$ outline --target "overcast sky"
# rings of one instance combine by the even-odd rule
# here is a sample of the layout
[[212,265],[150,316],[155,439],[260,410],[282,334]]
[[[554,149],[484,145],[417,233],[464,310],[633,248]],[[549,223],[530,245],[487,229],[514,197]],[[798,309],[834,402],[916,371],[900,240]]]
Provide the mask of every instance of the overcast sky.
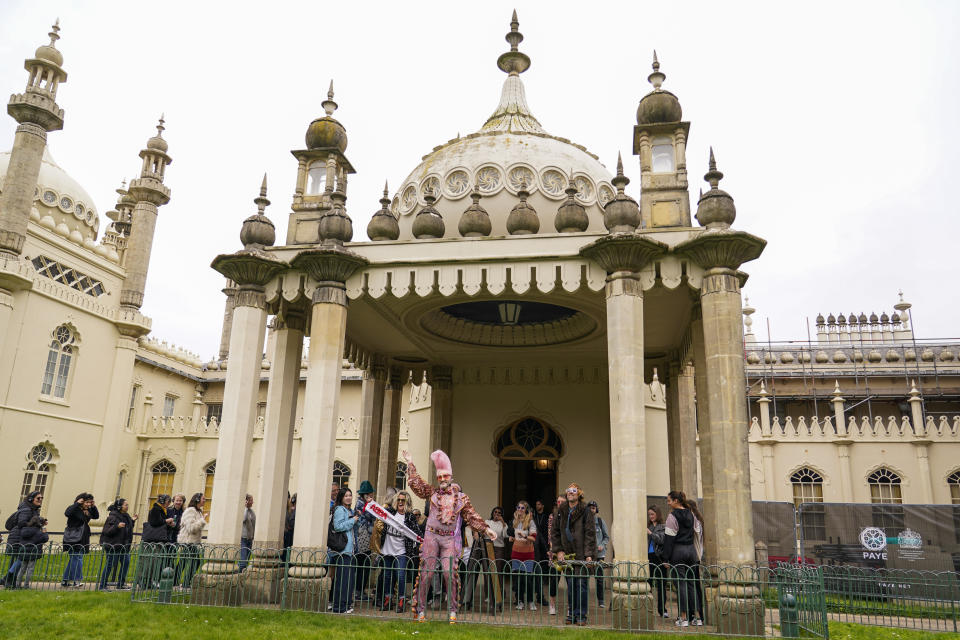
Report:
[[[891,312],[899,288],[914,305],[915,326],[922,337],[960,337],[957,320],[960,303],[954,265],[960,246],[957,175],[960,170],[960,2],[653,3],[557,2],[412,3],[324,2],[140,2],[0,0],[0,89],[21,93],[27,79],[23,65],[59,15],[67,81],[57,99],[66,112],[65,129],[48,137],[55,160],[91,193],[104,223],[121,179],[136,176],[139,152],[163,111],[173,163],[165,176],[173,201],[161,208],[143,311],[154,319],[154,335],[210,357],[217,352],[223,304],[222,278],[208,267],[215,254],[238,250],[240,222],[250,214],[263,172],[269,173],[270,216],[283,240],[297,171],[290,150],[303,148],[305,127],[319,114],[330,78],[335,79],[338,116],[350,135],[347,155],[359,172],[351,180],[347,207],[360,240],[387,178],[393,190],[435,145],[478,129],[497,104],[504,75],[495,65],[515,5],[532,67],[523,77],[531,110],[547,131],[587,146],[610,168],[623,150],[632,196],[639,198],[639,164],[630,153],[637,101],[648,92],[651,51],[657,49],[668,89],[678,95],[691,128],[687,159],[694,203],[712,144],[725,178],[721,184],[737,201],[737,227],[769,240],[763,257],[745,266],[757,333],[765,339],[768,316],[774,339],[803,339],[817,312]],[[1,117],[0,147],[10,148],[16,123]]]

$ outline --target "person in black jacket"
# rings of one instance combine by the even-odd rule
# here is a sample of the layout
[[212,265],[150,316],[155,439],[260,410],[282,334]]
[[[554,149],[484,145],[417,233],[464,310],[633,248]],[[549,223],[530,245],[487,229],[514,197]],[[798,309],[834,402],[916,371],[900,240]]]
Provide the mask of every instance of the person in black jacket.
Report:
[[166,494],[160,494],[149,512],[147,519],[143,526],[140,551],[141,555],[137,567],[137,583],[140,587],[145,589],[158,582],[163,568],[172,564],[169,541],[170,537],[169,531],[175,526],[175,519],[167,513],[172,499]]
[[533,518],[538,534],[534,541],[534,547],[536,566],[534,581],[534,587],[535,601],[539,601],[540,605],[545,606],[549,604],[543,588],[543,584],[548,573],[549,564],[547,560],[547,555],[549,547],[549,532],[548,527],[550,511],[546,509],[543,499],[537,499],[534,504]]
[[108,507],[108,515],[101,533],[100,542],[106,557],[105,563],[100,578],[98,588],[102,590],[108,590],[108,582],[116,575],[116,589],[123,590],[129,563],[129,554],[133,538],[133,530],[137,517],[128,515],[129,503],[124,498],[119,498]]
[[7,554],[11,556],[12,561],[4,580],[4,585],[8,588],[14,588],[19,569],[23,565],[20,556],[23,550],[20,541],[20,533],[22,529],[30,521],[32,517],[39,514],[43,498],[42,494],[38,491],[32,491],[18,507],[14,519],[14,525],[9,531],[6,550]]
[[667,502],[672,510],[667,519],[664,528],[663,567],[671,570],[672,577],[676,580],[679,614],[675,624],[679,627],[687,627],[693,625],[702,626],[702,620],[697,614],[697,593],[699,578],[699,555],[696,546],[702,539],[702,524],[689,507],[685,494],[681,491],[671,491],[667,497]]
[[46,531],[46,519],[34,514],[25,526],[20,528],[20,543],[22,551],[20,558],[22,562],[13,588],[29,588],[36,562],[43,554],[43,547],[49,540],[49,536]]
[[81,493],[75,498],[75,502],[65,509],[64,515],[68,518],[63,537],[64,549],[69,555],[69,560],[63,575],[61,586],[66,587],[70,586],[82,587],[83,561],[84,555],[89,551],[89,547],[91,531],[88,523],[91,519],[95,520],[99,519],[99,513],[94,503],[94,496],[89,493]]

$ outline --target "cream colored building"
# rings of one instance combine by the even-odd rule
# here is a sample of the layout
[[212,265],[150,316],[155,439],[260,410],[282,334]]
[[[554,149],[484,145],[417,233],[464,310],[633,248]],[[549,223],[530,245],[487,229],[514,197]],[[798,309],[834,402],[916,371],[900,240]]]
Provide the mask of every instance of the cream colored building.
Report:
[[[299,492],[297,545],[323,547],[330,479],[373,481],[379,494],[405,480],[396,452],[408,448],[427,473],[427,453],[434,447],[448,448],[459,480],[482,511],[521,498],[549,498],[574,480],[600,503],[612,527],[620,559],[645,559],[645,498],[679,486],[706,499],[711,557],[730,564],[753,559],[750,500],[816,499],[863,502],[900,496],[907,503],[960,501],[959,419],[923,407],[932,376],[956,384],[955,347],[937,345],[908,357],[913,338],[904,327],[878,328],[877,347],[865,350],[826,323],[816,346],[783,345],[774,352],[755,342],[740,299],[741,263],[757,258],[765,242],[731,227],[736,211],[712,159],[693,225],[684,154],[689,125],[655,58],[650,91],[639,103],[636,125],[623,126],[642,167],[639,203],[626,194],[623,172],[613,175],[585,148],[544,130],[529,108],[520,76],[529,66],[515,16],[499,66],[507,75],[496,111],[477,131],[436,146],[391,195],[386,192],[362,242],[355,242],[346,206],[347,137],[330,90],[324,115],[308,125],[305,149],[294,150],[298,180],[284,245],[277,246],[264,180],[255,213],[242,224],[240,252],[217,257],[213,266],[227,277],[223,337],[218,356],[210,361],[149,337],[151,321],[140,313],[159,209],[171,196],[163,175],[171,160],[161,124],[142,150],[139,176],[121,189],[104,231],[95,201],[51,157],[45,138],[64,124],[55,93],[66,77],[55,31],[27,64],[29,86],[11,99],[9,113],[20,122],[11,152],[0,155],[0,486],[8,487],[0,506],[7,513],[23,493],[42,487],[52,524],[77,492],[92,490],[102,508],[119,494],[142,512],[157,493],[205,491],[211,502],[211,541],[238,542],[243,493],[257,496],[261,542],[279,542],[286,493]],[[861,387],[866,379],[889,396],[864,422]],[[870,477],[882,469],[899,475],[899,482],[874,489]],[[917,392],[902,387],[916,367]],[[794,481],[805,469],[820,477]]]

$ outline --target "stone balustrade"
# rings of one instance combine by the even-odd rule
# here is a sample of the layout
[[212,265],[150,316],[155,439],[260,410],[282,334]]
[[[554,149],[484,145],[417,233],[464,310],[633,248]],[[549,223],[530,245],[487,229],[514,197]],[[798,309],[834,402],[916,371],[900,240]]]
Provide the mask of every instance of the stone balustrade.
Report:
[[935,442],[960,442],[960,416],[936,418],[928,415],[916,430],[909,416],[874,416],[872,420],[866,416],[859,418],[850,415],[839,429],[831,416],[806,418],[801,416],[795,420],[788,415],[782,424],[778,416],[774,416],[765,430],[760,416],[751,420],[749,442],[776,441],[807,442],[855,441],[913,442],[919,440],[929,440]]
[[748,373],[775,367],[778,374],[795,370],[799,373],[805,371],[808,375],[813,371],[842,373],[845,369],[870,370],[908,369],[912,371],[960,371],[960,342],[931,342],[899,344],[893,343],[867,343],[861,344],[840,344],[832,345],[801,343],[775,343],[771,345],[747,344],[744,355]]

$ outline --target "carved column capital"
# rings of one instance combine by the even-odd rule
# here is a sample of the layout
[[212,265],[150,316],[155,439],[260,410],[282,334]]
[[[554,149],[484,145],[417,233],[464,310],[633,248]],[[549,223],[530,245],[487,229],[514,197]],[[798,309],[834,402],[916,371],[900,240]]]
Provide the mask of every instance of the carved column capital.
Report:
[[235,297],[234,303],[236,307],[251,307],[259,309],[266,309],[266,298],[265,293],[262,287],[254,285],[241,285],[241,286]]
[[448,390],[452,388],[452,367],[444,365],[432,365],[427,372],[427,381],[433,389],[444,390]]
[[320,283],[338,283],[342,285],[359,269],[365,267],[368,263],[367,259],[339,246],[325,246],[319,248],[302,251],[291,261],[291,266],[306,273]]
[[280,330],[287,329],[301,331],[305,331],[306,325],[306,314],[304,310],[298,307],[290,307],[282,309],[282,312],[275,317],[275,329]]
[[255,285],[260,287],[264,286],[277,275],[288,267],[287,263],[268,254],[263,251],[255,249],[251,250],[244,250],[231,254],[221,254],[212,261],[211,267],[231,280],[238,285]]
[[674,252],[686,256],[705,269],[723,268],[735,271],[744,263],[758,258],[766,245],[766,241],[747,232],[728,230],[714,230],[702,233],[696,237],[682,243],[674,248]]
[[321,283],[314,291],[312,295],[311,301],[314,305],[319,304],[337,304],[344,307],[348,306],[347,298],[344,283],[327,281]]
[[653,260],[666,252],[668,248],[664,243],[632,233],[618,233],[604,236],[582,248],[579,254],[599,264],[608,274],[625,271],[635,273],[640,271]]
[[399,390],[403,388],[407,378],[405,374],[408,373],[406,369],[397,365],[393,365],[389,367],[388,380],[389,387],[394,390]]

